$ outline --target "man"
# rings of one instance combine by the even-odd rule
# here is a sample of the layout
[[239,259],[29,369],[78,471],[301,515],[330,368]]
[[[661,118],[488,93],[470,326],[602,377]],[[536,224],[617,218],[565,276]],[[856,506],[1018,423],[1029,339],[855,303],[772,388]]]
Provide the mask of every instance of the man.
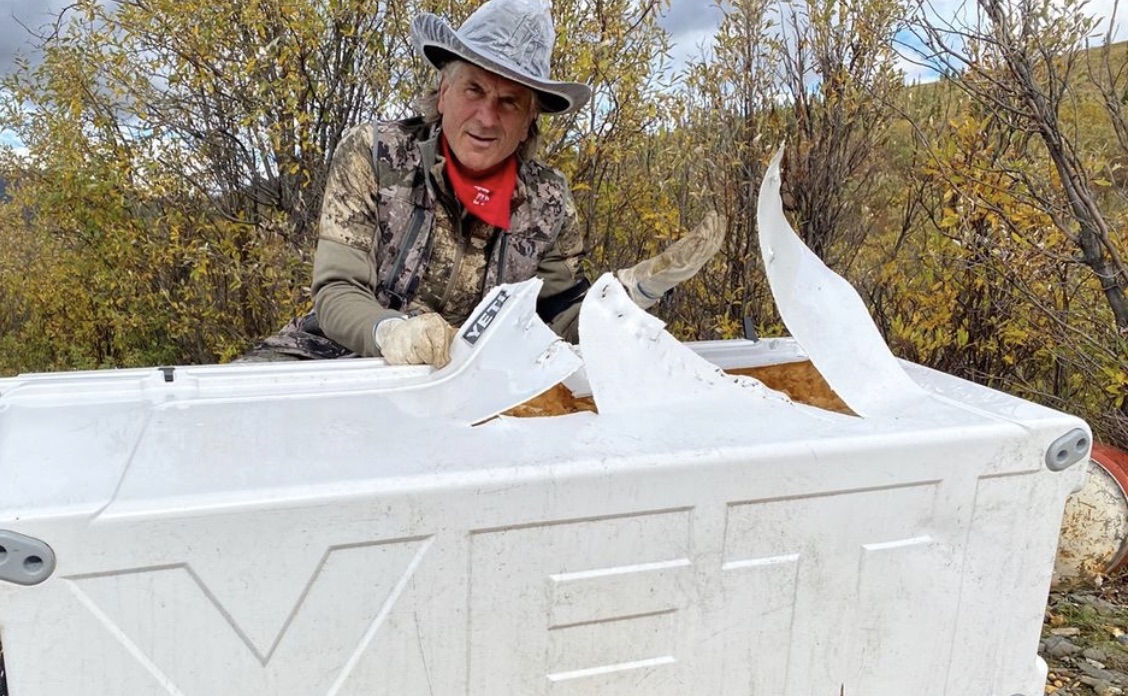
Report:
[[[305,357],[382,356],[391,364],[447,364],[454,326],[463,322],[486,292],[498,284],[540,277],[543,283],[536,311],[560,336],[576,342],[579,305],[589,284],[582,272],[583,241],[570,191],[562,173],[535,160],[538,115],[572,113],[591,98],[587,85],[550,80],[550,57],[555,38],[550,12],[539,0],[488,0],[456,31],[431,13],[418,16],[412,25],[414,48],[440,72],[437,89],[420,102],[421,118],[361,125],[346,133],[334,155],[324,196],[312,283],[316,316],[290,326],[261,348]],[[646,309],[677,283],[693,275],[719,249],[725,225],[712,213],[696,230],[659,256],[617,273],[637,304]]]

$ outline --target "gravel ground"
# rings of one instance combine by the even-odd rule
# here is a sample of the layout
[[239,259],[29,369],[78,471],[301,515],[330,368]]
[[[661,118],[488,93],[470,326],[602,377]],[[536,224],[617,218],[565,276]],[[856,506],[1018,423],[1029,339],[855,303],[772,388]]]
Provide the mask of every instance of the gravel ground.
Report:
[[1100,587],[1052,591],[1048,601],[1039,652],[1048,663],[1050,672],[1045,692],[1062,696],[1110,696],[1128,693],[1128,574],[1104,581]]

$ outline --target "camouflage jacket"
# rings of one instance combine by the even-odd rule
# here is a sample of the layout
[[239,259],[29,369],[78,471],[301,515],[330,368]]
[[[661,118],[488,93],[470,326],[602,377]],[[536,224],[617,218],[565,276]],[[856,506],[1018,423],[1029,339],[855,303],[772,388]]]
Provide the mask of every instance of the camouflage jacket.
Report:
[[486,291],[500,283],[521,281],[536,276],[544,280],[537,311],[561,335],[575,341],[578,302],[587,286],[580,267],[583,256],[583,241],[570,191],[562,174],[536,161],[520,161],[509,232],[489,226],[465,212],[449,190],[442,172],[444,161],[437,151],[439,129],[417,119],[361,125],[347,132],[334,155],[323,202],[312,287],[319,326],[326,336],[359,355],[378,355],[371,328],[382,317],[425,311],[437,311],[455,326],[463,322]]

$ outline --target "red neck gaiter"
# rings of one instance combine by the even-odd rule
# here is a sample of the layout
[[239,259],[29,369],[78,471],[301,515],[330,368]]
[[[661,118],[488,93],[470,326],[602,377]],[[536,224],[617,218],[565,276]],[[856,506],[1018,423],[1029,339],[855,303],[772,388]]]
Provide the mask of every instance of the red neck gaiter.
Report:
[[508,231],[510,225],[511,201],[516,184],[517,174],[517,162],[515,154],[482,175],[463,168],[450,150],[445,136],[441,136],[441,146],[445,161],[445,169],[457,198],[468,211],[486,223]]

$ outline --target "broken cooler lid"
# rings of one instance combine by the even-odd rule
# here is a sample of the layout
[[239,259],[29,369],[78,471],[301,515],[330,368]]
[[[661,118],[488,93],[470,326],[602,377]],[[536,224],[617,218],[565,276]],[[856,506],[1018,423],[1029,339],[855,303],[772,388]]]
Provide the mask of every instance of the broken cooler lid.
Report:
[[[1046,671],[1036,652],[1062,506],[1083,475],[1089,429],[1077,418],[893,358],[853,290],[798,243],[779,209],[777,156],[761,190],[759,218],[766,270],[792,338],[680,344],[608,275],[593,284],[581,310],[579,351],[550,333],[534,312],[539,281],[500,286],[486,297],[459,332],[447,368],[393,367],[375,359],[143,369],[26,376],[0,380],[0,534],[0,632],[13,696],[152,694],[542,694],[649,693],[863,694],[873,696],[1041,693]],[[844,413],[807,405],[732,369],[808,359],[850,409]],[[561,382],[591,393],[596,409],[556,417],[514,418],[504,412]]]

